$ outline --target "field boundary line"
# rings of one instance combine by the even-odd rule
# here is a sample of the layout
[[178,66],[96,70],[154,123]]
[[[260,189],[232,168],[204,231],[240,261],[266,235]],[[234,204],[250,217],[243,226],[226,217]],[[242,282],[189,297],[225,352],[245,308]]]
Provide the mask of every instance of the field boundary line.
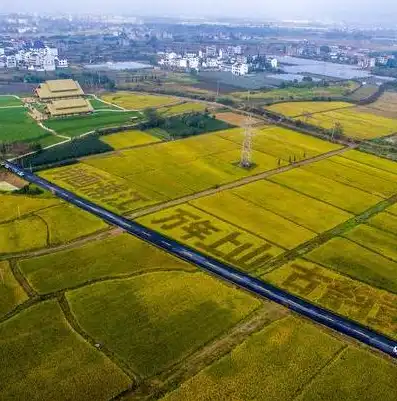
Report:
[[343,344],[339,350],[327,361],[312,375],[306,383],[302,384],[292,397],[290,401],[295,401],[305,390],[311,383],[315,381],[318,376],[325,370],[327,369],[335,363],[342,355],[342,354],[346,352],[349,346],[348,344]]
[[104,100],[100,98],[95,94],[87,94],[92,97],[96,100],[109,105],[117,108],[121,110],[128,111],[130,111],[129,110],[122,107],[116,104],[114,104],[110,102]]
[[397,202],[397,193],[391,197],[380,202],[369,208],[362,213],[353,217],[330,229],[319,234],[314,238],[279,256],[274,258],[263,266],[264,271],[260,270],[253,273],[262,276],[271,272],[285,264],[295,259],[299,258],[326,243],[330,240],[335,237],[341,236],[355,227],[366,222],[370,218],[380,213],[392,205]]
[[34,213],[32,214],[35,216],[45,224],[47,232],[46,242],[47,246],[45,247],[50,247],[51,245],[51,236],[50,227],[48,223],[41,215]]
[[[171,272],[173,273],[178,272],[186,273],[191,274],[196,274],[200,272],[197,268],[196,270],[182,269],[175,269],[171,268],[167,269],[154,269],[140,270],[132,273],[128,273],[123,275],[117,276],[106,276],[90,280],[85,281],[85,282],[68,287],[63,287],[62,289],[54,291],[42,293],[41,295],[39,292],[39,296],[47,297],[51,298],[59,296],[60,293],[78,290],[87,287],[103,282],[118,281],[128,280],[132,278],[139,277],[151,274]],[[193,267],[195,265],[190,265]]]
[[35,257],[42,256],[48,254],[55,253],[63,250],[72,249],[76,247],[83,246],[85,243],[96,240],[105,239],[110,236],[120,231],[121,232],[119,228],[115,228],[109,227],[86,236],[78,238],[73,241],[67,242],[69,243],[60,244],[50,247],[34,249],[27,252],[16,253],[0,254],[0,260],[16,259],[20,260],[29,259]]
[[278,168],[247,177],[221,185],[215,188],[211,188],[182,197],[165,202],[129,213],[126,216],[133,219],[165,209],[170,207],[179,205],[199,198],[208,196],[223,191],[236,188],[268,177],[288,171],[292,169],[307,165],[340,154],[349,150],[355,146],[351,146],[349,147],[345,147],[316,156],[313,158],[308,159]]
[[72,311],[68,301],[64,293],[57,297],[58,303],[67,322],[73,331],[83,338],[83,339],[97,351],[101,352],[105,357],[111,361],[125,374],[132,380],[134,388],[142,379],[139,374],[135,372],[123,361],[117,355],[102,344],[99,343],[93,338],[81,327]]
[[38,294],[36,290],[32,287],[28,280],[20,269],[18,264],[16,260],[15,260],[10,259],[9,262],[10,268],[14,277],[21,287],[29,297],[30,298],[34,298],[38,296]]
[[[336,108],[319,111],[316,111],[312,113],[307,113],[311,115],[321,114],[347,109],[353,109],[358,106],[355,104],[350,104],[349,106],[343,107],[336,107]],[[305,116],[305,114],[298,114],[300,115],[296,115],[289,117],[294,119],[300,117]],[[303,100],[305,101],[299,102],[300,101],[292,102],[297,104],[302,103],[306,103],[307,101]],[[278,103],[276,104],[291,103],[287,101],[285,102]]]

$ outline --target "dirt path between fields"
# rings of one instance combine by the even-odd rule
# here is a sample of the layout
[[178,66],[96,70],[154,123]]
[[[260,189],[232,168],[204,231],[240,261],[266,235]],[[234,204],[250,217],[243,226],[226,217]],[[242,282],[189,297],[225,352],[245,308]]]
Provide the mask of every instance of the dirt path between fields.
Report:
[[163,210],[163,209],[178,205],[203,197],[215,194],[221,191],[232,189],[278,174],[303,166],[341,154],[349,150],[356,148],[359,145],[350,145],[350,146],[339,149],[311,158],[293,163],[292,164],[251,176],[216,187],[218,188],[213,188],[199,192],[176,199],[172,200],[150,207],[128,214],[127,217],[132,219]]

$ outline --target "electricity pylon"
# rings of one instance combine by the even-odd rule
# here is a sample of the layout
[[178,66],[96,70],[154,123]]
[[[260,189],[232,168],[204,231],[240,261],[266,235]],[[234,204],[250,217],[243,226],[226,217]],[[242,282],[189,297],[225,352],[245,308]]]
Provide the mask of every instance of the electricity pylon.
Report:
[[251,113],[248,118],[246,120],[244,126],[245,127],[244,138],[242,146],[240,165],[241,167],[246,168],[250,168],[252,165],[252,140],[253,136],[252,127],[252,120]]

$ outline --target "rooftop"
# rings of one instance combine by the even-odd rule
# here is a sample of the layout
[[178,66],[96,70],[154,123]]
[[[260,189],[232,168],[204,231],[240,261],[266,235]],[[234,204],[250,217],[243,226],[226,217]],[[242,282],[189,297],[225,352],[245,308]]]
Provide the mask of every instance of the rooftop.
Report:
[[66,80],[49,80],[44,83],[40,84],[36,91],[39,98],[43,100],[48,99],[53,99],[62,98],[83,96],[84,93],[79,83],[70,79]]

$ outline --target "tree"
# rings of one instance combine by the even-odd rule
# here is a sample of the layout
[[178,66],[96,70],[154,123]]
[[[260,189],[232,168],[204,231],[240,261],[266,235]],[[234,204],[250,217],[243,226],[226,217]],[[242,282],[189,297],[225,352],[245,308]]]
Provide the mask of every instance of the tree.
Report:
[[344,134],[344,130],[343,126],[340,122],[336,122],[334,125],[333,131],[333,135],[331,136],[338,138],[342,137]]

